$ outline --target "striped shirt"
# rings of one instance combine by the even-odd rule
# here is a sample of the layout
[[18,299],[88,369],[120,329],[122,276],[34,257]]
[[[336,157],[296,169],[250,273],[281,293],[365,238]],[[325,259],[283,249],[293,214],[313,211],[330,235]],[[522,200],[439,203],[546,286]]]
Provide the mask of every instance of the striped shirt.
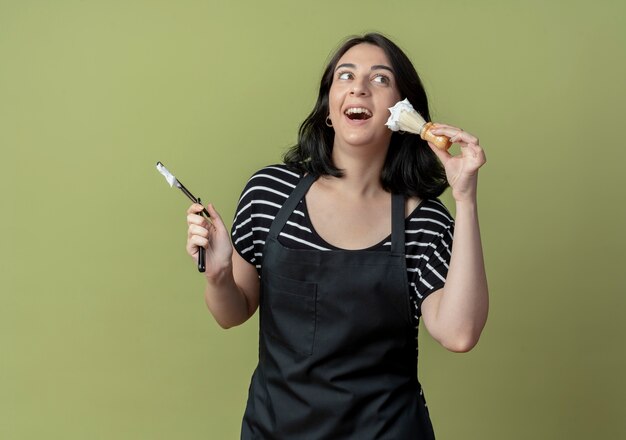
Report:
[[[445,206],[437,199],[429,199],[421,202],[405,220],[405,249],[407,273],[411,303],[413,307],[413,321],[417,332],[422,302],[428,295],[444,286],[451,255],[454,221]],[[302,177],[281,164],[266,167],[255,173],[248,181],[239,200],[232,228],[232,239],[235,249],[250,264],[255,265],[260,276],[263,263],[263,250],[270,226],[278,212]],[[304,198],[292,213],[279,235],[278,241],[286,247],[294,249],[314,249],[325,251],[337,249],[325,241],[317,234],[310,221]],[[367,250],[388,250],[392,244],[389,235],[385,240]]]

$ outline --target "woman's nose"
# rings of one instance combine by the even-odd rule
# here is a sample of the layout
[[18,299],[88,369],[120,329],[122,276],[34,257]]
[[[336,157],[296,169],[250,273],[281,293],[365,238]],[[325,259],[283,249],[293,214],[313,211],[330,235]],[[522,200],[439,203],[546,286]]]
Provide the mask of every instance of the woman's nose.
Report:
[[352,88],[350,92],[351,95],[361,96],[366,95],[369,91],[367,87],[363,82],[359,81],[354,81],[352,85]]

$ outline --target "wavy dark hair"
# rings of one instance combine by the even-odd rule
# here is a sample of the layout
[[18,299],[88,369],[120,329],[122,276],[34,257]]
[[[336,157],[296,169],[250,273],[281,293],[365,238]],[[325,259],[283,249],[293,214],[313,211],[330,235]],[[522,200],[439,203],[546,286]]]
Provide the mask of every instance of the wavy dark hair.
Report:
[[[334,71],[339,60],[350,48],[360,44],[370,44],[380,47],[385,53],[391,64],[398,89],[402,99],[407,98],[418,112],[429,122],[430,116],[426,93],[417,72],[406,54],[394,43],[386,37],[378,33],[369,33],[362,36],[351,37],[335,52],[325,69],[321,81],[317,101],[314,108],[299,128],[298,143],[286,152],[283,159],[288,167],[302,173],[308,173],[318,176],[328,175],[340,178],[344,174],[332,162],[332,151],[335,131],[324,122],[329,113],[329,91],[333,81]],[[391,137],[389,148],[381,174],[381,183],[384,189],[391,192],[426,199],[440,196],[448,186],[444,168],[426,142],[416,135],[394,132]]]

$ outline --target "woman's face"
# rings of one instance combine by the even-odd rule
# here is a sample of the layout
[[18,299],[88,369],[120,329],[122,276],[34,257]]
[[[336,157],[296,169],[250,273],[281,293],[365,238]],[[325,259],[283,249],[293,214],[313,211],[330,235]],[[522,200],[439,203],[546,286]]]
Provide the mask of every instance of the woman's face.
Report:
[[329,114],[335,133],[335,145],[348,145],[352,146],[381,145],[388,146],[392,132],[384,125],[389,116],[388,108],[396,104],[401,98],[395,81],[395,77],[389,61],[383,50],[377,46],[369,44],[359,44],[348,50],[338,61],[329,93]]

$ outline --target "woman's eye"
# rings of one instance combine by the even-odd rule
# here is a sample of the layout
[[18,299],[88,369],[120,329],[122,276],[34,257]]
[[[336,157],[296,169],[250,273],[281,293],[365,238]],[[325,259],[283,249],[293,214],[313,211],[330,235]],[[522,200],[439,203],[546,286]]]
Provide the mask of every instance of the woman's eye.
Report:
[[374,82],[387,85],[390,83],[390,79],[387,76],[379,74],[380,75],[376,75],[373,79]]
[[352,78],[352,74],[349,72],[342,72],[338,74],[338,79],[343,80],[347,80]]

